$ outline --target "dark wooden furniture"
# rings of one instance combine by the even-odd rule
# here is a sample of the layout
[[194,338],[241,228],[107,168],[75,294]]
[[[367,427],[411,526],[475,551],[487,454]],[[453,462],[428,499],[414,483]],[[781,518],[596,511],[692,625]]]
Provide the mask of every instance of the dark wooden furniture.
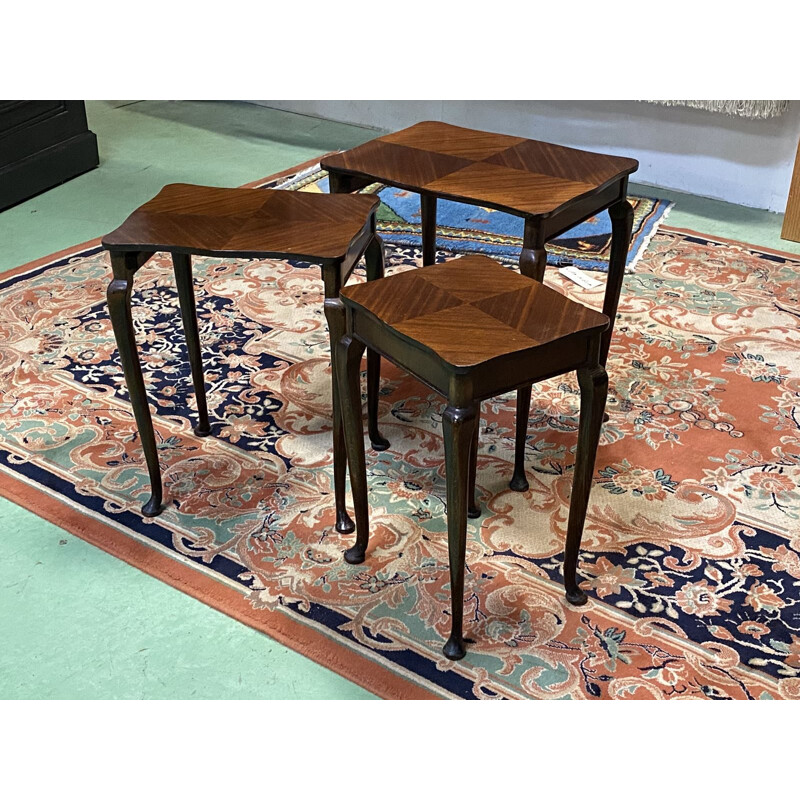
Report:
[[[331,192],[354,192],[375,181],[421,194],[423,266],[435,263],[436,207],[437,197],[493,208],[525,219],[523,242],[519,263],[522,274],[542,282],[546,264],[546,243],[575,225],[608,208],[612,224],[612,243],[603,312],[612,322],[603,338],[599,361],[605,366],[613,330],[631,235],[633,212],[627,198],[628,176],[639,168],[635,159],[600,154],[514,136],[467,129],[440,122],[427,121],[371,141],[350,150],[324,157],[320,165],[329,172]],[[524,492],[528,487],[523,464],[531,395],[530,386],[518,389],[515,469],[510,488]]]
[[0,211],[96,167],[99,161],[96,137],[88,128],[83,101],[7,101],[0,101]]
[[338,345],[337,367],[356,520],[356,543],[344,553],[348,563],[363,563],[369,539],[366,477],[359,375],[363,348],[372,348],[448,399],[442,418],[446,466],[449,561],[451,582],[452,628],[443,653],[452,660],[465,656],[462,622],[467,510],[474,502],[474,481],[477,441],[476,436],[481,400],[576,369],[581,392],[580,426],[564,560],[564,575],[567,599],[575,605],[587,602],[576,581],[576,567],[607,391],[607,376],[601,361],[604,333],[610,324],[607,316],[570,300],[537,281],[532,281],[482,255],[473,255],[387,277],[375,283],[346,287],[340,295],[347,312],[347,332]]
[[[335,196],[286,191],[239,188],[218,188],[181,184],[166,185],[157,196],[133,212],[121,226],[103,238],[102,244],[110,253],[113,276],[107,292],[109,311],[149,473],[152,494],[141,510],[145,516],[156,516],[162,509],[162,482],[152,422],[135,341],[130,307],[134,273],[157,251],[171,252],[200,422],[194,430],[199,437],[210,434],[192,278],[191,255],[251,258],[294,258],[320,264],[324,286],[324,309],[329,329],[332,362],[335,358],[335,346],[345,329],[345,313],[338,294],[358,262],[364,255],[368,281],[384,276],[383,244],[375,232],[375,213],[380,201],[367,195]],[[335,376],[332,389],[333,415],[334,487],[337,514],[336,529],[343,533],[355,529],[345,507],[345,449]],[[367,361],[371,437],[376,448],[387,447],[375,424],[380,365],[378,355],[370,351]]]

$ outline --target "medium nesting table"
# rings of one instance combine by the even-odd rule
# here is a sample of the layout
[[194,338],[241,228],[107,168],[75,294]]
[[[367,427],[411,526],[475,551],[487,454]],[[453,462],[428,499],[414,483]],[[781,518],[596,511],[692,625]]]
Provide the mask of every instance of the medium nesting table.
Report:
[[[132,325],[131,300],[134,273],[158,251],[171,252],[196,399],[199,423],[194,430],[199,437],[210,434],[192,276],[191,255],[220,256],[236,258],[292,258],[319,264],[324,285],[324,310],[329,329],[332,366],[338,341],[345,331],[345,313],[338,294],[363,255],[368,281],[384,276],[383,244],[375,232],[375,213],[380,200],[367,195],[335,196],[277,190],[207,187],[188,184],[166,185],[157,196],[133,212],[120,227],[103,238],[102,246],[110,252],[113,277],[107,290],[108,308],[150,478],[151,495],[141,510],[148,518],[161,513],[163,489],[154,432]],[[355,529],[345,507],[346,461],[335,369],[332,391],[334,476],[337,531],[346,533]],[[374,448],[380,449],[389,446],[377,430],[379,357],[372,351],[367,357],[370,433]]]
[[[633,210],[627,199],[628,176],[639,168],[635,159],[595,153],[519,137],[469,129],[439,122],[427,121],[378,138],[350,150],[326,156],[320,164],[329,173],[331,193],[354,192],[376,181],[420,194],[423,266],[434,264],[436,247],[436,208],[437,197],[491,208],[524,218],[523,244],[519,262],[521,274],[542,282],[547,256],[546,243],[569,229],[608,208],[612,226],[612,241],[603,312],[612,321],[603,336],[599,363],[606,364],[631,237]],[[515,468],[510,487],[521,492],[528,488],[523,465],[531,394],[530,386],[518,389]]]
[[462,627],[467,512],[474,485],[475,430],[482,400],[576,369],[581,393],[579,433],[564,557],[564,577],[567,600],[580,606],[588,599],[576,583],[576,568],[607,390],[607,375],[600,361],[603,334],[609,326],[609,318],[505,267],[485,256],[475,254],[418,270],[407,271],[372,283],[345,287],[340,295],[347,312],[347,332],[338,345],[337,365],[356,522],[356,542],[345,553],[346,562],[357,564],[365,560],[369,537],[364,441],[361,419],[360,362],[365,346],[378,352],[445,397],[448,404],[442,415],[447,487],[447,519],[451,598],[451,632],[443,653],[452,660],[464,657],[465,649]]

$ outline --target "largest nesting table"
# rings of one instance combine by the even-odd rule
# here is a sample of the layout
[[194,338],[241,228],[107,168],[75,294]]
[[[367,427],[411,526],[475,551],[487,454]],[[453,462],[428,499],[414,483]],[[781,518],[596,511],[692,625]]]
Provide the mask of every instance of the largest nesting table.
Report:
[[[436,209],[438,197],[494,209],[524,218],[523,242],[519,262],[520,273],[539,282],[543,281],[547,257],[546,242],[607,208],[612,226],[610,260],[602,311],[612,322],[601,338],[600,365],[606,365],[632,232],[633,210],[627,199],[628,176],[639,168],[636,159],[600,154],[520,137],[475,130],[428,120],[370,141],[351,150],[326,156],[320,164],[329,174],[331,193],[351,193],[377,182],[420,194],[423,267],[434,263],[436,250]],[[531,394],[531,385],[518,389],[515,465],[511,488],[522,492],[528,488],[523,465]]]

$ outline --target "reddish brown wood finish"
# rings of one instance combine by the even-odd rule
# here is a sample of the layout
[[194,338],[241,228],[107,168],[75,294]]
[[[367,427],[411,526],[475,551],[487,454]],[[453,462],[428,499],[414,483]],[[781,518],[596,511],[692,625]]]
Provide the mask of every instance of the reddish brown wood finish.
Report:
[[[383,277],[383,246],[375,232],[375,213],[380,201],[371,195],[325,195],[275,190],[207,187],[176,183],[163,188],[157,196],[133,212],[121,226],[101,240],[111,256],[113,279],[108,288],[108,307],[151,482],[151,496],[141,510],[146,517],[162,512],[162,485],[156,443],[135,340],[130,308],[134,273],[157,251],[171,252],[198,407],[197,436],[210,435],[200,344],[196,318],[191,262],[192,254],[255,258],[296,258],[320,264],[324,286],[324,311],[328,323],[332,363],[335,359],[336,345],[345,331],[345,313],[338,294],[360,258],[364,256],[368,281]],[[345,533],[354,529],[345,507],[345,452],[337,383],[332,386],[334,472],[337,530]],[[371,417],[370,433],[376,449],[389,447],[376,425],[379,357],[373,352],[368,354],[368,392]]]
[[[436,251],[436,210],[438,197],[494,208],[525,219],[519,272],[537,281],[543,281],[547,258],[546,243],[570,228],[608,208],[612,223],[612,244],[603,310],[612,322],[602,340],[600,362],[606,364],[631,236],[632,209],[626,198],[628,176],[638,168],[637,160],[595,153],[519,137],[468,129],[430,120],[374,140],[346,152],[325,156],[320,163],[329,172],[331,192],[353,192],[376,181],[420,193],[423,266],[434,264]],[[509,486],[518,492],[528,488],[524,465],[531,388],[518,388],[515,471]]]
[[491,207],[521,216],[549,217],[570,204],[620,181],[639,167],[634,159],[594,153],[519,137],[467,129],[440,122],[426,121],[366,143],[348,151],[327,156],[322,160],[322,167],[331,172],[348,174],[454,200]]
[[339,298],[347,310],[347,331],[340,341],[336,363],[356,521],[356,541],[344,554],[349,563],[364,562],[369,539],[366,474],[361,413],[360,359],[365,346],[380,353],[448,398],[442,421],[446,465],[448,538],[451,587],[451,633],[443,651],[448,658],[459,659],[466,654],[462,631],[466,530],[466,518],[477,513],[472,496],[480,401],[534,382],[577,369],[581,394],[581,420],[565,551],[564,574],[567,599],[574,604],[586,603],[586,596],[577,586],[576,569],[608,383],[600,358],[602,336],[609,324],[609,317],[572,301],[557,292],[498,264],[484,255],[471,255],[419,270],[406,271],[374,283],[346,287]]
[[155,197],[133,212],[119,228],[105,236],[102,241],[104,248],[120,251],[143,250],[212,255],[224,254],[245,257],[267,257],[273,254],[319,262],[343,259],[371,213],[378,207],[380,201],[372,195],[332,195],[274,190],[208,187],[185,184],[169,184]]
[[520,351],[605,329],[609,319],[599,312],[569,300],[558,292],[540,283],[532,281],[484,256],[470,255],[416,271],[408,271],[377,282],[346,287],[341,296],[347,300],[347,305],[357,305],[369,312],[400,334],[436,355],[453,368],[472,367]]

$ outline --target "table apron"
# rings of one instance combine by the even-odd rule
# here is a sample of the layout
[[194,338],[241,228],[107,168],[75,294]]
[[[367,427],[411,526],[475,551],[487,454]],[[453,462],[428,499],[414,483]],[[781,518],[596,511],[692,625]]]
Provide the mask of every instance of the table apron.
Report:
[[[365,309],[347,307],[349,333],[401,369],[409,373],[453,404],[485,400],[569,372],[589,366],[596,362],[602,331],[575,334],[540,346],[530,353],[515,352],[472,367],[457,368],[444,362],[441,357],[411,341],[389,328]],[[520,375],[527,376],[522,381]]]
[[577,201],[564,210],[542,220],[532,217],[525,219],[535,226],[541,226],[545,241],[550,241],[568,230],[618,202],[625,199],[627,194],[627,179],[624,179],[607,187],[598,193]]

